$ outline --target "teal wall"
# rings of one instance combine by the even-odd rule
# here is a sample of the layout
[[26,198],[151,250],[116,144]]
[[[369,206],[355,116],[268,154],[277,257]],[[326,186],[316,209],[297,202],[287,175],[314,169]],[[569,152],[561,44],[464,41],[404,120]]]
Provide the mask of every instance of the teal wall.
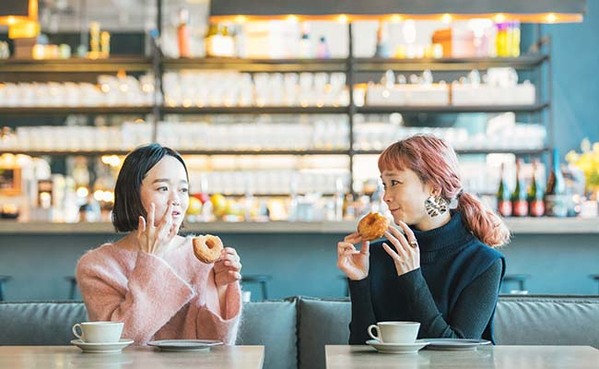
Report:
[[550,35],[552,40],[553,96],[553,108],[557,145],[562,157],[570,150],[574,149],[579,150],[580,142],[584,137],[588,137],[592,142],[599,142],[599,1],[593,0],[587,0],[588,11],[582,23],[566,24],[544,25],[542,31]]
[[[225,244],[236,248],[242,259],[243,267],[242,274],[268,274],[273,278],[269,285],[270,299],[296,295],[320,297],[339,297],[345,294],[345,283],[336,267],[336,243],[345,235],[337,234],[220,234]],[[0,274],[13,275],[13,280],[5,285],[6,300],[62,300],[68,297],[69,285],[65,277],[73,274],[77,260],[85,251],[115,237],[115,235],[3,235],[0,239]],[[521,235],[517,234],[510,245],[500,250],[507,256],[508,273],[530,274],[531,278],[526,282],[529,293],[597,294],[597,285],[589,276],[594,273],[599,273],[599,234],[591,235]],[[257,286],[245,286],[255,298],[259,293]]]

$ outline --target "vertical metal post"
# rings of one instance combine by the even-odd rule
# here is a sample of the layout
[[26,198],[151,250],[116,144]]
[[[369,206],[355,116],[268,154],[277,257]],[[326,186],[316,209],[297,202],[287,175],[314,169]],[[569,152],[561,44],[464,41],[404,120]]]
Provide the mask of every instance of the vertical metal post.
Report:
[[552,57],[552,44],[550,35],[546,35],[547,49],[547,80],[546,82],[547,86],[548,112],[548,125],[550,141],[554,149],[557,147],[556,136],[553,111],[554,111],[553,86]]
[[349,92],[348,120],[349,128],[349,161],[350,183],[350,193],[355,196],[354,186],[354,167],[353,169],[354,162],[353,157],[355,153],[354,150],[354,114],[356,114],[356,107],[355,107],[353,91],[355,63],[353,53],[353,40],[352,23],[348,21],[348,54],[346,62],[346,79]]
[[163,73],[162,54],[160,47],[159,40],[162,34],[162,0],[156,0],[157,11],[156,20],[156,25],[157,35],[151,35],[152,54],[152,69],[154,76],[154,84],[155,88],[152,111],[153,122],[152,133],[152,143],[157,141],[158,124],[162,117],[162,103],[164,94],[163,92],[162,77]]

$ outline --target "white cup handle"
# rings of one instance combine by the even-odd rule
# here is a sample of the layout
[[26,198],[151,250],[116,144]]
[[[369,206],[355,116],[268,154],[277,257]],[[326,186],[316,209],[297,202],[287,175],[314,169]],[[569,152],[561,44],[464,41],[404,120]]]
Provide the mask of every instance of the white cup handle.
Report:
[[[83,337],[83,333],[81,328],[81,324],[77,323],[73,325],[72,329],[72,333],[78,338],[82,340],[83,340],[82,335]],[[80,334],[78,330],[81,330],[81,332]]]
[[[373,324],[368,327],[367,331],[369,335],[369,336],[378,341],[382,342],[382,340],[380,337],[380,331],[378,326]],[[372,331],[373,329],[376,331],[376,335],[374,335]]]

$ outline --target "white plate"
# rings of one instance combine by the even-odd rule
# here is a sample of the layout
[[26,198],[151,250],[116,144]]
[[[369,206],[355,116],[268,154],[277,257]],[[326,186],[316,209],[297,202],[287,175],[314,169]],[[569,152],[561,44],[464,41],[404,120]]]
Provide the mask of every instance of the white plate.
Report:
[[181,339],[170,339],[168,340],[159,340],[148,342],[148,345],[156,347],[163,351],[180,351],[203,350],[209,350],[211,347],[221,345],[224,343],[216,340],[205,340],[187,339],[189,340]]
[[436,339],[430,338],[426,340],[430,343],[427,347],[427,349],[436,350],[466,351],[471,350],[476,350],[478,346],[491,344],[491,342],[487,340],[467,339],[460,339],[440,338]]
[[365,343],[375,348],[378,352],[385,353],[401,354],[414,353],[418,352],[421,349],[430,343],[426,340],[417,340],[413,343],[407,344],[382,343],[377,340],[369,340]]
[[84,342],[80,339],[75,339],[70,341],[72,345],[75,345],[80,348],[83,352],[88,353],[117,353],[122,351],[126,347],[135,341],[131,339],[122,339],[118,342],[114,343],[88,343]]

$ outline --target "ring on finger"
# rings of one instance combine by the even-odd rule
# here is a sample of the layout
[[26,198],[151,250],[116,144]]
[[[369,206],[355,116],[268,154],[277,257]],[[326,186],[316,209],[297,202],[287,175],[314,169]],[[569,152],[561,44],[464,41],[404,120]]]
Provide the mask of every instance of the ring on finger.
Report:
[[413,240],[408,243],[414,248],[418,247],[418,243],[417,240]]

